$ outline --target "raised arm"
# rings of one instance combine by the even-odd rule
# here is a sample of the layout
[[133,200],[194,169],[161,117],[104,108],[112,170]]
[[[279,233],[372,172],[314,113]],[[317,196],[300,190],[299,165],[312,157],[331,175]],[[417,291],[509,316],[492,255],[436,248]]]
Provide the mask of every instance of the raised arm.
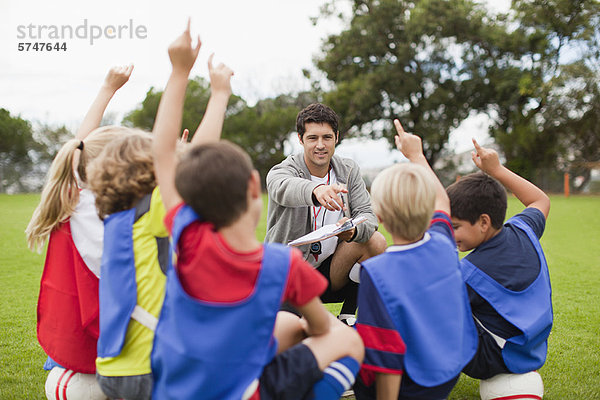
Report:
[[184,99],[190,71],[194,64],[201,46],[201,42],[199,36],[196,46],[192,47],[192,40],[190,34],[190,21],[188,20],[187,29],[169,47],[168,51],[173,69],[160,102],[153,130],[154,137],[153,142],[153,149],[155,173],[165,208],[169,209],[180,203],[181,199],[175,187],[175,171],[177,160],[175,151],[181,129]]
[[123,86],[128,80],[133,70],[134,65],[127,65],[129,66],[112,67],[109,71],[98,94],[84,118],[76,133],[75,138],[83,141],[94,129],[98,128],[100,124],[105,111],[108,104],[117,90]]
[[443,186],[428,163],[423,153],[422,142],[420,137],[405,132],[399,120],[395,119],[394,123],[397,133],[395,140],[396,146],[403,154],[407,158],[412,162],[424,166],[432,175],[436,185],[436,192],[435,209],[450,214],[450,203],[446,192]]
[[540,189],[532,183],[511,171],[500,163],[498,155],[495,150],[486,148],[480,146],[475,139],[472,139],[475,149],[472,153],[472,159],[476,166],[484,172],[496,179],[515,195],[526,207],[531,207],[539,209],[547,219],[549,213],[550,205],[550,201],[547,195]]
[[234,73],[231,69],[222,63],[214,68],[212,62],[214,54],[211,54],[208,61],[208,67],[210,79],[211,93],[204,116],[191,141],[192,144],[215,142],[220,139],[227,106],[231,93],[231,86],[230,81]]

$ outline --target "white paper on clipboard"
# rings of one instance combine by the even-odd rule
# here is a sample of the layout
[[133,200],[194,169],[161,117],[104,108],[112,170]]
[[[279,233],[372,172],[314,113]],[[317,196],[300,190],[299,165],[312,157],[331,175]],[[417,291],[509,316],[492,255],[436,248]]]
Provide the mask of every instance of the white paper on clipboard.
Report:
[[359,224],[366,220],[366,216],[358,216],[353,219],[348,220],[343,224],[339,226],[336,224],[332,224],[326,225],[299,238],[288,243],[288,245],[295,246],[317,242],[331,237],[337,235],[342,232],[352,229]]

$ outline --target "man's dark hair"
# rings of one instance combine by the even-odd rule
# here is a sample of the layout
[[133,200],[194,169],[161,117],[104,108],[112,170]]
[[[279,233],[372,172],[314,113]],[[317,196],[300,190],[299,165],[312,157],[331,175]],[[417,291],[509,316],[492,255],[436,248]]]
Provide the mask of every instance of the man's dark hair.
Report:
[[247,194],[248,182],[254,169],[250,158],[245,151],[235,144],[225,141],[195,146],[185,152],[176,168],[175,185],[178,192],[184,201],[188,205],[203,219],[214,224],[216,229],[228,226],[235,222],[247,209]]
[[473,225],[483,213],[490,216],[492,226],[498,230],[502,227],[506,215],[507,203],[507,197],[505,188],[495,179],[482,172],[477,172],[466,176],[458,180],[447,188],[447,193],[450,199],[451,215],[455,218],[468,221]]
[[310,123],[329,124],[337,137],[339,133],[338,130],[339,119],[336,113],[329,107],[320,103],[312,103],[298,113],[296,121],[296,128],[301,140],[306,131],[305,124]]

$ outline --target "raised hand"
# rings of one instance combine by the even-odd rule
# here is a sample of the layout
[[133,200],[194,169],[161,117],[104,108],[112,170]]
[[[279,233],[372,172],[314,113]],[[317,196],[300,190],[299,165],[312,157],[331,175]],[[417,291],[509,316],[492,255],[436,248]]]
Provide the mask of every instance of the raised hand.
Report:
[[201,41],[199,35],[197,39],[197,43],[195,47],[192,46],[192,41],[190,33],[190,28],[191,20],[188,18],[187,29],[168,47],[168,52],[174,71],[179,71],[188,74],[195,62],[201,46]]
[[415,135],[405,132],[401,124],[398,119],[394,119],[394,123],[397,133],[395,137],[395,142],[397,149],[401,151],[405,157],[411,161],[415,161],[418,157],[424,157],[421,138]]
[[473,137],[472,141],[476,150],[471,153],[473,161],[479,169],[493,176],[502,166],[499,160],[499,157],[496,151],[492,149],[481,147]]
[[110,101],[116,92],[128,81],[133,69],[133,64],[125,66],[112,67],[107,74],[103,83],[94,101],[90,107],[79,127],[75,135],[75,139],[83,140],[95,129],[99,127],[105,111]]
[[434,179],[436,192],[435,209],[448,213],[450,213],[450,205],[448,197],[444,188],[432,169],[423,153],[422,141],[420,137],[405,132],[399,121],[395,118],[394,123],[397,133],[395,137],[395,142],[397,147],[404,155],[411,162],[425,167],[431,174]]
[[214,53],[209,56],[208,62],[208,68],[210,79],[211,90],[213,93],[220,92],[229,95],[231,94],[231,78],[234,74],[233,70],[224,64],[220,63],[215,67],[213,65],[213,61]]
[[129,79],[134,68],[133,63],[129,65],[112,67],[109,71],[105,79],[104,84],[105,86],[115,92],[125,84]]
[[331,211],[338,211],[343,209],[344,205],[342,200],[339,194],[341,192],[346,193],[348,192],[345,185],[337,184],[331,185],[321,185],[316,187],[313,191],[313,193],[318,202],[328,210]]

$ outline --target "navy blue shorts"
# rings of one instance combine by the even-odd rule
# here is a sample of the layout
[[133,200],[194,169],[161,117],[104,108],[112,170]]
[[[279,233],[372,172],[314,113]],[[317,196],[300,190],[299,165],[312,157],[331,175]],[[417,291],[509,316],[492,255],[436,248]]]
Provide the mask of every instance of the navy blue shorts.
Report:
[[272,399],[285,400],[290,399],[301,400],[313,398],[313,387],[319,380],[323,378],[323,373],[319,368],[316,360],[312,352],[306,345],[300,343],[277,355],[276,355],[270,363],[266,365],[259,380],[259,391],[261,400],[268,400]]
[[464,367],[463,372],[470,377],[477,379],[487,379],[501,373],[512,373],[505,365],[502,354],[502,349],[499,347],[494,339],[479,323],[475,322],[478,332],[478,337],[479,341],[476,353],[470,362]]
[[[441,400],[446,399],[456,384],[460,375],[459,375],[447,382],[437,386],[431,387],[426,387],[416,384],[405,372],[402,377],[398,400]],[[377,396],[376,395],[375,384],[370,386],[366,386],[359,375],[356,380],[354,387],[355,396],[357,400],[376,400]]]

